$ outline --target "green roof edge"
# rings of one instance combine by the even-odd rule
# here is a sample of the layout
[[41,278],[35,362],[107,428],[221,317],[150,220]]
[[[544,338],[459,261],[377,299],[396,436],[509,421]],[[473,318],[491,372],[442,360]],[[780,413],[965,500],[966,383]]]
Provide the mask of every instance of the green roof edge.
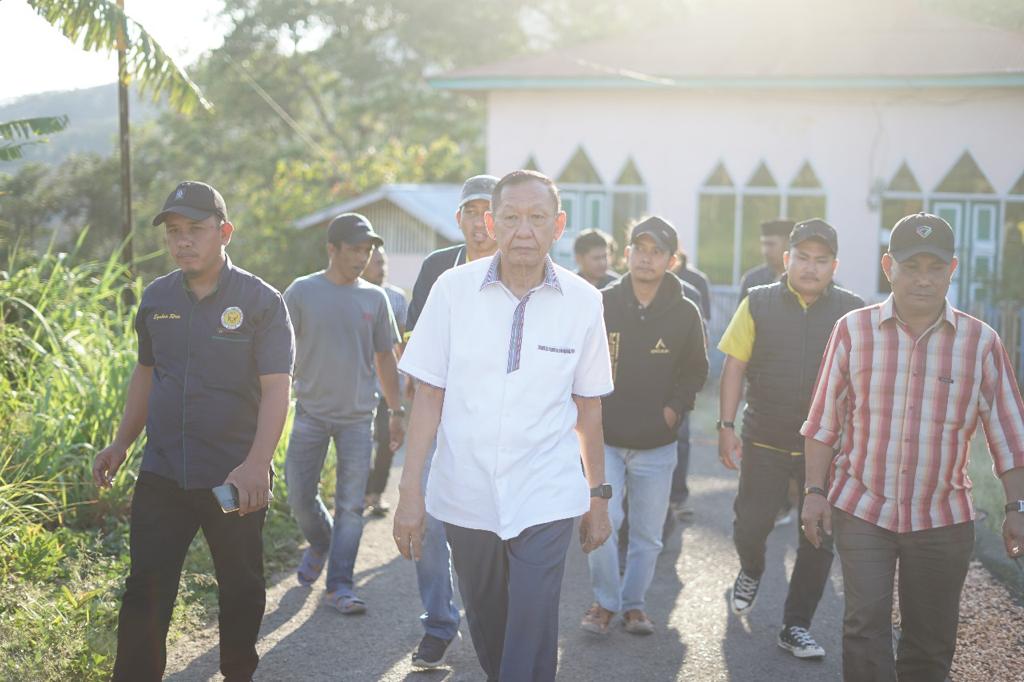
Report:
[[599,90],[624,89],[824,89],[984,88],[1024,87],[1024,72],[1018,73],[964,75],[957,76],[885,77],[776,77],[680,78],[653,77],[649,79],[621,77],[517,77],[513,76],[437,78],[426,79],[431,86],[438,89],[475,91],[492,90],[533,90],[566,89]]

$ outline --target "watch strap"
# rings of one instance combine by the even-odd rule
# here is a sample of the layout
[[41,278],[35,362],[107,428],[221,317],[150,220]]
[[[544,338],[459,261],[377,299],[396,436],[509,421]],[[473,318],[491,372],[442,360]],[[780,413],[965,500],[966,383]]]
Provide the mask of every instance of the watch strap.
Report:
[[716,426],[717,430],[722,430],[723,428],[727,428],[734,429],[735,427],[734,421],[728,421],[718,420]]
[[590,489],[590,496],[605,499],[611,499],[612,495],[612,486],[609,484],[603,484]]
[[813,494],[817,494],[823,497],[828,498],[828,494],[826,490],[820,487],[816,486],[807,486],[804,491],[805,496]]
[[1004,508],[1006,512],[1019,512],[1024,513],[1024,500],[1016,500],[1006,504]]

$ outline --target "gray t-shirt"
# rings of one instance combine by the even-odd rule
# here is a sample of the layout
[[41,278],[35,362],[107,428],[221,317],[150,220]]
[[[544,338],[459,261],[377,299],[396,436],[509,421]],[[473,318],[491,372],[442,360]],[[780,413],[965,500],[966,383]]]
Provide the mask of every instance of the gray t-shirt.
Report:
[[294,386],[297,402],[311,416],[334,424],[350,424],[369,418],[377,404],[374,352],[390,352],[400,338],[389,300],[383,289],[360,279],[350,285],[334,285],[322,271],[295,280],[283,294],[295,329],[296,355]]

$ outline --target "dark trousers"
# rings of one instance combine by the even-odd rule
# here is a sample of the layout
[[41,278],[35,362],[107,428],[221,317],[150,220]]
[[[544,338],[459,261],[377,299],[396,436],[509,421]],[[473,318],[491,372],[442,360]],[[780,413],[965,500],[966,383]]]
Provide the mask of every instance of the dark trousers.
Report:
[[673,472],[670,501],[674,503],[683,503],[688,499],[689,493],[687,478],[690,455],[690,412],[686,412],[681,419],[677,434],[677,464]]
[[182,490],[174,481],[143,471],[138,478],[132,501],[130,525],[130,548],[131,566],[119,616],[117,656],[112,680],[137,682],[160,681],[166,664],[166,636],[176,597],[182,566],[192,540],[201,527],[211,551],[219,590],[220,670],[230,682],[249,680],[256,669],[259,658],[255,646],[265,606],[265,590],[261,535],[266,509],[241,517],[237,513],[223,514],[210,490]]
[[[955,650],[961,592],[974,546],[974,524],[970,522],[939,528],[900,534],[889,531],[833,508],[832,517],[835,542],[843,568],[845,607],[843,635],[843,669],[845,682],[941,682],[946,679]],[[891,626],[894,577],[899,569],[899,598],[902,634],[894,663]]]
[[[786,497],[790,478],[796,478],[800,492],[799,507],[802,511],[805,474],[803,456],[762,448],[744,439],[738,492],[734,505],[734,539],[742,569],[751,577],[761,577],[765,567],[766,540],[773,528],[780,501]],[[828,579],[833,557],[831,537],[827,536],[821,547],[816,549],[805,537],[796,523],[796,531],[799,537],[797,555],[784,608],[783,625],[809,628],[811,621]]]
[[527,528],[516,538],[505,541],[492,532],[464,528],[445,523],[445,527],[473,644],[480,663],[489,681],[514,682],[545,682],[554,680],[557,665],[559,600],[567,550],[572,535],[573,519],[564,519]]
[[381,494],[385,490],[387,483],[394,454],[390,447],[389,412],[386,400],[382,397],[377,408],[373,424],[375,449],[373,464],[367,483],[366,494]]

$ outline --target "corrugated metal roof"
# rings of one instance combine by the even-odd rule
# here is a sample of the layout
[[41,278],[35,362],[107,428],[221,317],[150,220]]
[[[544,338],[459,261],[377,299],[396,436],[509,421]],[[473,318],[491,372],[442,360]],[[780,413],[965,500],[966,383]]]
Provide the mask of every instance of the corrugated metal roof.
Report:
[[454,217],[461,191],[461,185],[449,183],[402,183],[400,184],[385,184],[375,190],[321,210],[297,220],[292,224],[299,229],[304,229],[325,223],[342,213],[349,212],[356,212],[365,207],[382,200],[390,201],[431,228],[447,240],[453,242],[463,241],[463,236],[456,223]]
[[493,89],[505,87],[544,87],[544,80],[553,80],[565,87],[607,87],[613,83],[629,87],[705,87],[731,84],[757,87],[761,78],[780,87],[806,79],[818,87],[882,87],[890,79],[898,85],[919,83],[924,86],[969,85],[973,79],[993,85],[1024,85],[1024,34],[979,23],[921,6],[913,0],[759,0],[706,5],[677,23],[655,27],[640,34],[616,38],[451,72],[432,80],[438,87]]

